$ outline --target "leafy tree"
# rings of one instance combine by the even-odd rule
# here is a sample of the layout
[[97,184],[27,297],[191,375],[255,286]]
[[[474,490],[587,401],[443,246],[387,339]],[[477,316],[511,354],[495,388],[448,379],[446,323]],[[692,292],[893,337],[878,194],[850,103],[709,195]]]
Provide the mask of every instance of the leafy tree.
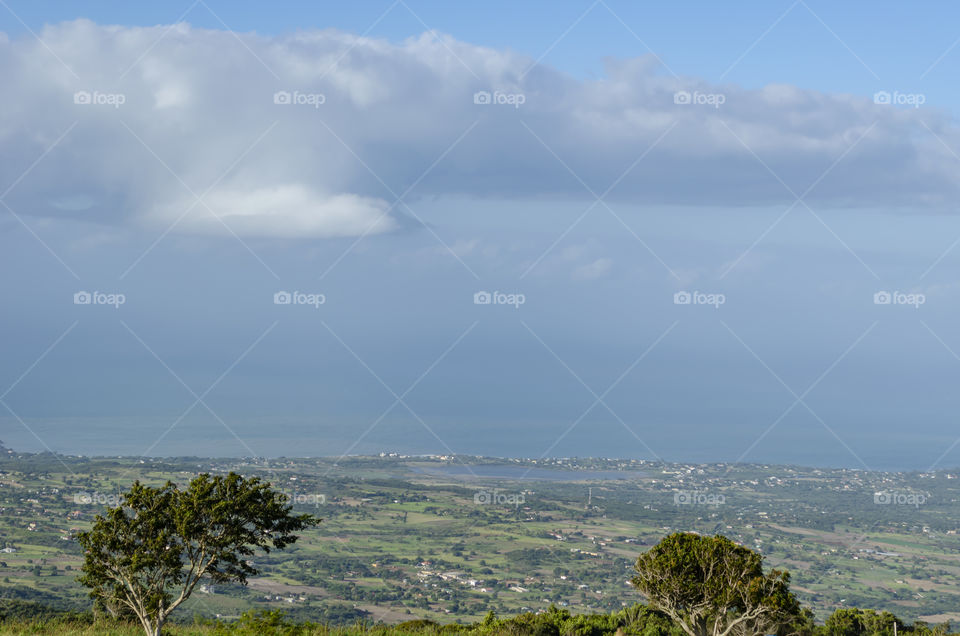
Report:
[[250,610],[243,613],[236,622],[227,625],[217,620],[213,632],[214,636],[239,635],[264,636],[268,635],[277,636],[297,636],[311,631],[312,624],[308,623],[297,624],[286,619],[284,610],[262,610],[258,611]]
[[874,634],[880,636],[892,636],[896,633],[903,630],[903,623],[893,614],[887,611],[882,611],[878,613],[874,610],[865,610],[863,622],[867,633]]
[[224,476],[198,475],[184,491],[171,482],[157,488],[145,486],[137,482],[123,495],[121,505],[107,510],[104,516],[98,515],[91,530],[78,535],[77,540],[85,548],[85,560],[79,581],[92,589],[90,596],[114,613],[133,612],[149,636],[158,636],[169,615],[189,597],[199,581],[205,578],[215,583],[236,582],[246,584],[248,576],[259,574],[250,558],[257,547],[268,553],[272,548],[282,549],[297,540],[296,532],[320,522],[309,514],[293,515],[285,497],[257,478],[246,479],[234,473]]
[[862,612],[855,608],[841,608],[834,611],[825,621],[825,629],[830,636],[858,636],[864,632],[864,628]]
[[721,536],[702,536],[690,533],[675,533],[666,537],[650,550],[639,557],[635,565],[636,576],[631,581],[635,587],[649,598],[651,606],[667,614],[690,636],[725,636],[746,634],[795,633],[800,622],[800,605],[788,588],[789,574],[784,571],[773,570],[765,575],[762,568],[762,556]]
[[[841,608],[834,611],[825,622],[825,630],[831,636],[858,636],[866,634],[874,636],[891,636],[903,630],[903,623],[892,613],[885,611],[878,613],[874,610],[865,610],[857,608]],[[923,629],[915,629],[919,634]]]

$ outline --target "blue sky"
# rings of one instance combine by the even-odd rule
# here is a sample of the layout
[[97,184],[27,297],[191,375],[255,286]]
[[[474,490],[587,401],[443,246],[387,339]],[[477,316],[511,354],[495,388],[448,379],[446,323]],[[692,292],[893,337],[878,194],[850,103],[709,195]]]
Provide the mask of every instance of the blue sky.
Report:
[[331,6],[205,2],[180,7],[113,3],[7,4],[0,13],[0,79],[15,98],[0,104],[0,293],[9,300],[0,316],[0,439],[18,448],[113,454],[325,454],[393,450],[534,456],[592,454],[699,461],[769,461],[876,468],[922,468],[960,463],[954,387],[960,376],[958,184],[960,175],[955,7],[919,12],[901,4],[743,3],[732,9],[711,3],[563,3],[541,4],[363,3]]
[[[603,2],[517,3],[497,1],[487,3],[405,2],[322,3],[278,1],[267,7],[257,2],[158,3],[80,2],[37,3],[7,0],[6,4],[30,28],[37,31],[45,24],[85,17],[102,24],[149,26],[168,24],[179,18],[199,27],[221,30],[225,24],[236,31],[280,35],[300,30],[332,28],[400,41],[430,28],[468,42],[496,48],[510,48],[552,65],[576,75],[602,74],[604,57],[629,58],[655,51],[675,73],[755,87],[776,81],[820,90],[869,95],[888,86],[926,94],[940,107],[956,109],[959,95],[949,79],[957,57],[948,53],[960,37],[955,27],[960,8],[945,2],[917,7],[890,1],[859,3],[744,1],[733,6],[704,1],[659,3]],[[0,18],[2,30],[11,35],[25,32],[19,20],[6,12]]]

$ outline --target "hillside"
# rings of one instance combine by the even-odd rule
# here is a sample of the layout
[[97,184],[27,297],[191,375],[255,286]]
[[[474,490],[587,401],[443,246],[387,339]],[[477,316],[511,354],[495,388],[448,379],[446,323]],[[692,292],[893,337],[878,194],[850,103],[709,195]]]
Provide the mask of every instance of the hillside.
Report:
[[[312,512],[325,520],[286,551],[256,558],[264,573],[247,586],[203,586],[182,609],[181,616],[236,618],[249,609],[284,609],[292,619],[351,625],[356,620],[392,623],[418,618],[447,622],[480,620],[491,610],[500,615],[542,611],[552,605],[578,613],[610,613],[643,600],[627,583],[635,557],[673,529],[724,535],[763,554],[768,564],[792,571],[792,589],[821,621],[838,608],[857,606],[890,611],[908,621],[960,620],[960,558],[949,507],[959,494],[950,472],[923,474],[874,473],[765,466],[691,466],[585,459],[541,463],[474,458],[370,457],[334,462],[317,459],[252,460],[77,458],[9,453],[0,462],[0,568],[5,598],[35,601],[60,609],[85,610],[90,604],[75,579],[82,555],[73,538],[130,482],[186,481],[200,471],[236,471],[269,479],[292,498],[297,510]],[[913,494],[915,505],[875,502],[877,492]]]

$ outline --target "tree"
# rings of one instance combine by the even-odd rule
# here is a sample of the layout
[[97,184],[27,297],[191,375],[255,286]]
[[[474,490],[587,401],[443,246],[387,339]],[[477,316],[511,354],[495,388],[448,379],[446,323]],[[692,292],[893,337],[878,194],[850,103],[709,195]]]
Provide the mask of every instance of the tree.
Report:
[[85,561],[78,581],[91,588],[90,596],[115,613],[133,612],[149,636],[159,636],[162,626],[173,611],[189,597],[199,581],[205,578],[215,583],[234,582],[246,584],[248,576],[259,574],[250,558],[258,550],[282,549],[298,539],[295,533],[320,521],[308,514],[293,515],[285,497],[257,478],[246,479],[234,473],[224,476],[198,475],[184,491],[171,482],[157,488],[145,486],[138,481],[122,496],[122,504],[97,516],[91,531],[78,534],[77,540],[85,550]]
[[[892,636],[903,628],[903,623],[892,613],[885,611],[878,613],[874,610],[865,610],[857,608],[839,608],[825,620],[825,630],[831,636],[859,636],[863,634],[868,634],[878,636]],[[922,627],[915,625],[913,631],[923,633]]]
[[854,608],[839,608],[832,613],[825,621],[825,631],[832,636],[858,636],[864,632],[863,616],[861,610]]
[[650,550],[639,557],[635,565],[636,576],[630,582],[648,598],[651,606],[667,614],[690,636],[722,636],[756,634],[793,634],[802,623],[799,603],[788,588],[789,575],[786,571],[773,570],[765,575],[762,568],[762,556],[721,536],[712,537],[686,533],[675,533],[666,537]]

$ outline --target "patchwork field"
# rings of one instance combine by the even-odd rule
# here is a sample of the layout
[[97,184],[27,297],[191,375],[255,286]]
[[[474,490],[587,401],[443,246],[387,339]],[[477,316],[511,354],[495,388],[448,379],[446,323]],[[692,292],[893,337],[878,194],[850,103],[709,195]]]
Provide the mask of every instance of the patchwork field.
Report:
[[884,608],[907,620],[960,620],[960,543],[957,536],[958,482],[950,472],[902,474],[760,466],[689,466],[595,459],[532,461],[458,457],[364,457],[335,462],[322,459],[249,460],[86,458],[25,455],[4,451],[0,469],[0,568],[3,597],[37,600],[60,607],[87,607],[84,589],[74,581],[82,555],[73,537],[137,478],[148,483],[185,482],[200,472],[234,471],[264,477],[290,496],[297,509],[320,515],[324,521],[288,550],[255,559],[262,573],[246,586],[203,587],[182,611],[182,616],[233,617],[250,608],[285,608],[293,618],[345,622],[361,618],[389,622],[420,618],[477,620],[490,610],[505,614],[557,605],[578,612],[613,611],[641,599],[627,583],[635,556],[673,530],[723,534],[766,555],[768,565],[790,569],[793,589],[821,618],[839,606]]

